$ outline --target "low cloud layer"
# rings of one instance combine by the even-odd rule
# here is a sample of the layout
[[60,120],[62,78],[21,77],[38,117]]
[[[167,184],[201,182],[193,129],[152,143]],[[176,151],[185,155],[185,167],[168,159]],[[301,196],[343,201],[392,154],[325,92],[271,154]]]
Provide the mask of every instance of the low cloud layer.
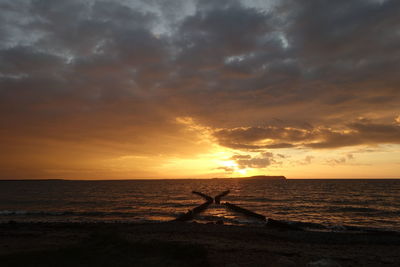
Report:
[[369,122],[360,121],[344,125],[344,129],[338,130],[320,127],[316,128],[265,127],[258,127],[238,128],[217,130],[214,134],[221,145],[235,149],[251,150],[301,147],[305,147],[318,149],[329,148],[336,148],[359,145],[396,144],[400,144],[400,125],[394,124],[377,124]]
[[[74,1],[27,0],[17,1],[6,0],[0,3],[0,148],[3,152],[1,169],[8,171],[37,168],[43,171],[45,165],[56,168],[81,168],[78,158],[89,160],[103,160],[105,155],[119,156],[124,155],[190,157],[206,151],[210,148],[203,143],[201,134],[188,133],[185,125],[176,122],[176,118],[189,117],[203,127],[208,128],[219,145],[244,152],[250,150],[262,153],[283,148],[331,149],[359,145],[400,144],[399,114],[400,92],[400,78],[396,70],[400,69],[400,34],[400,2],[396,0],[375,0],[245,1],[172,0],[168,1],[116,1],[96,0]],[[262,168],[270,164],[270,157],[235,159],[241,167]],[[68,148],[76,152],[62,153]],[[56,164],[48,158],[57,158]]]
[[232,156],[231,160],[233,160],[237,163],[239,168],[241,169],[248,168],[265,168],[275,162],[273,153],[267,152],[263,152],[265,153],[260,153],[260,155],[255,157],[250,155],[236,155]]

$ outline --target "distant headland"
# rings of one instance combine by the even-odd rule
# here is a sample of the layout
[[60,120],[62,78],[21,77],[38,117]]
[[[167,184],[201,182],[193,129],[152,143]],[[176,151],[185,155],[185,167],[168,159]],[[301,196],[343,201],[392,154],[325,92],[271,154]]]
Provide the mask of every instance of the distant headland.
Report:
[[284,180],[288,179],[284,176],[276,176],[260,175],[256,175],[256,176],[238,177],[227,177],[221,178],[215,177],[217,178],[210,178],[213,179],[240,179],[263,180]]
[[258,176],[243,177],[241,178],[248,179],[258,179],[275,180],[286,180],[286,177],[284,176],[274,176],[260,175],[256,175]]

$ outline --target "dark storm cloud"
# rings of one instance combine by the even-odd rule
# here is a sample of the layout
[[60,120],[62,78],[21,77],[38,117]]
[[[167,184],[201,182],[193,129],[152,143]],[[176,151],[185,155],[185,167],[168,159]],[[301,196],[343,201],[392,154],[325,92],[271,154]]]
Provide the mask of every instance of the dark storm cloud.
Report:
[[272,118],[280,118],[295,126],[306,122],[327,127],[336,126],[341,127],[349,118],[354,119],[367,113],[374,111],[387,121],[387,113],[393,113],[399,103],[398,77],[394,70],[399,68],[399,52],[395,47],[400,43],[398,35],[393,34],[400,20],[393,10],[399,10],[398,4],[392,0],[379,3],[375,1],[344,1],[306,1],[308,3],[283,1],[283,5],[269,13],[264,13],[238,4],[208,5],[207,9],[199,9],[196,14],[185,19],[176,34],[178,40],[174,43],[178,52],[174,63],[174,80],[164,85],[180,92],[172,94],[174,103],[187,106],[186,110],[200,122],[215,127],[229,127],[252,126],[256,124],[264,124]]
[[[271,30],[271,26],[268,24],[269,20],[269,16],[251,9],[246,9],[237,5],[221,9],[213,9],[202,12],[201,11],[195,15],[185,19],[180,28],[180,33],[182,40],[182,47],[185,48],[185,53],[181,55],[183,62],[187,62],[184,56],[188,54],[200,56],[202,59],[211,61],[215,59],[222,60],[227,56],[238,55],[253,52],[257,47],[262,45],[266,42],[264,39],[266,34]],[[187,63],[203,63],[202,61],[196,60],[192,60]],[[213,56],[215,57],[208,57],[208,55]]]
[[[112,107],[117,117],[126,112],[125,116],[140,117],[133,115],[150,109],[155,111],[148,117],[154,119],[157,109],[150,108],[151,104],[145,105],[141,91],[149,88],[141,88],[142,84],[154,83],[162,75],[164,62],[167,57],[165,43],[154,36],[147,28],[153,15],[140,13],[115,3],[97,2],[90,6],[80,1],[69,1],[64,3],[51,1],[32,1],[30,7],[32,19],[25,27],[39,30],[45,33],[44,37],[28,46],[15,45],[0,50],[1,91],[3,108],[9,113],[2,113],[4,119],[14,116],[31,117],[27,124],[39,122],[43,125],[49,117],[73,120],[76,115],[93,117],[107,112],[105,118],[114,116],[107,109]],[[19,123],[15,117],[14,125]],[[113,125],[112,121],[104,122]],[[151,77],[142,78],[148,76],[151,71]],[[50,121],[50,126],[55,121]]]
[[[64,1],[35,0],[31,1],[1,1],[0,6],[0,135],[4,141],[13,136],[14,143],[31,138],[51,138],[60,142],[67,140],[89,141],[100,140],[121,150],[148,153],[191,153],[182,147],[193,145],[197,142],[183,133],[184,126],[176,123],[176,117],[192,117],[196,123],[211,128],[220,145],[240,150],[257,150],[305,146],[313,148],[332,148],[362,144],[399,143],[399,126],[390,123],[399,115],[400,89],[400,77],[396,71],[400,68],[400,16],[400,2],[396,0],[376,1],[372,0],[336,1],[319,0],[301,1],[281,0],[269,10],[262,10],[251,7],[244,1],[172,1],[170,6],[163,1]],[[374,122],[350,123],[359,117],[374,117]],[[259,160],[259,165],[267,165],[267,158]]]
[[400,20],[397,14],[400,9],[400,3],[396,1],[346,1],[341,0],[337,1],[308,1],[301,3],[294,1],[287,1],[287,9],[288,15],[291,19],[285,28],[289,40],[295,53],[301,60],[305,78],[332,85],[332,88],[322,88],[316,92],[326,104],[346,107],[350,105],[352,110],[359,110],[363,107],[374,108],[381,102],[393,105],[399,101],[399,79],[394,70],[399,68],[400,53],[395,47],[399,45],[399,35],[394,33],[400,25]]

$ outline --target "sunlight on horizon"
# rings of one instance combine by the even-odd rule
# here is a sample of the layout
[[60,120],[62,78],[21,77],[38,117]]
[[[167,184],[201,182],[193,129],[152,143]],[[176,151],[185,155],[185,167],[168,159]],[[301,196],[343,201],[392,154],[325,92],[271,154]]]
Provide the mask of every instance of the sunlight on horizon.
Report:
[[[129,179],[133,178],[238,177],[257,175],[283,175],[294,178],[325,178],[400,177],[400,80],[396,71],[400,62],[398,51],[400,35],[393,35],[397,30],[397,1],[355,1],[354,5],[341,1],[304,1],[258,0],[222,1],[139,1],[133,0],[111,1],[95,0],[87,1],[17,1],[7,0],[1,6],[0,77],[0,179]],[[76,16],[72,21],[63,19]]]

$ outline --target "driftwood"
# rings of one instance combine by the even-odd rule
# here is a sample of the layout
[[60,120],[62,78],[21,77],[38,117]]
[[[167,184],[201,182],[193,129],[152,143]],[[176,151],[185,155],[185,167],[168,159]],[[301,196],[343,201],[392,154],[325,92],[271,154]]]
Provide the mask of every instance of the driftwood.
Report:
[[212,203],[208,202],[206,202],[194,208],[192,211],[193,214],[198,214],[202,212],[208,208],[208,206]]
[[193,219],[193,215],[192,210],[189,210],[189,211],[185,213],[180,215],[174,220],[172,221],[188,221]]
[[265,216],[251,211],[244,208],[238,206],[234,204],[228,203],[230,202],[225,202],[224,205],[228,208],[234,211],[239,212],[247,216],[254,217],[262,220],[266,220],[266,218]]
[[210,202],[210,204],[213,203],[213,198],[207,195],[197,191],[192,191],[192,193],[198,195],[203,198],[208,202]]
[[[204,211],[215,201],[215,204],[220,204],[220,199],[230,193],[230,191],[226,190],[213,198],[207,195],[197,191],[192,191],[192,193],[204,198],[206,202],[177,217],[174,221],[188,221],[194,219],[194,216]],[[228,209],[244,214],[245,215],[266,221],[266,217],[262,215],[228,202],[223,203]],[[284,227],[283,223],[279,224],[281,222],[269,219],[267,225],[267,226],[281,228],[279,227]]]
[[223,192],[214,197],[215,202],[216,204],[220,204],[220,200],[222,196],[223,197],[230,193],[230,190],[227,190]]
[[173,221],[188,221],[194,219],[194,216],[202,212],[207,209],[209,205],[213,203],[213,198],[207,195],[200,192],[194,191],[192,191],[192,193],[200,196],[206,200],[206,202],[196,207],[181,215]]
[[212,202],[206,202],[181,215],[173,221],[188,221],[194,219],[194,216],[202,212],[207,209],[210,204],[212,204]]

